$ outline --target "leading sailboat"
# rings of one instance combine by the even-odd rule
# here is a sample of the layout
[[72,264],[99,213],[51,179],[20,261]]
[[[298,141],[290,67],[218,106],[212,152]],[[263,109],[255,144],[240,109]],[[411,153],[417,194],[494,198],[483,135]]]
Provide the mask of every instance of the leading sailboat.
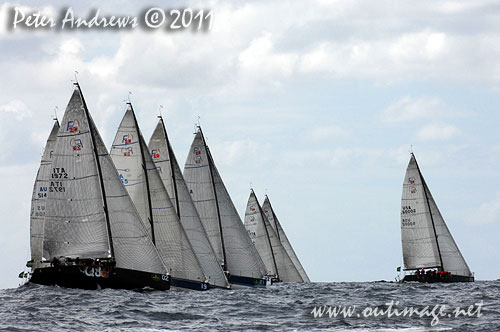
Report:
[[404,269],[412,272],[405,275],[402,281],[438,282],[461,282],[474,281],[474,277],[453,238],[435,202],[420,170],[413,152],[407,168],[403,186],[401,206],[401,229]]
[[185,180],[211,244],[223,269],[226,273],[232,286],[265,286],[267,282],[265,277],[266,269],[262,260],[248,235],[217,169],[200,127],[198,127],[185,164],[184,175]]
[[114,288],[133,289],[147,287],[158,289],[169,289],[170,283],[166,268],[151,240],[118,175],[114,165],[90,115],[79,85],[75,82],[75,88],[62,120],[62,125],[58,131],[53,153],[49,179],[47,183],[47,193],[43,227],[42,256],[41,261],[35,263],[30,282],[39,284],[90,289],[103,288]]

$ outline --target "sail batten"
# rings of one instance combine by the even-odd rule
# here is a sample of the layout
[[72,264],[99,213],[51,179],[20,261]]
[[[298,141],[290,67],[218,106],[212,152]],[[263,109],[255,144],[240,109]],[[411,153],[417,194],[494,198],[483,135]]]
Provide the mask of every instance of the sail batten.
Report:
[[467,276],[472,275],[470,270],[455,242],[437,206],[413,154],[412,153],[407,169],[403,186],[401,210],[401,228],[404,269],[408,270],[424,268],[437,268],[451,272],[456,275]]

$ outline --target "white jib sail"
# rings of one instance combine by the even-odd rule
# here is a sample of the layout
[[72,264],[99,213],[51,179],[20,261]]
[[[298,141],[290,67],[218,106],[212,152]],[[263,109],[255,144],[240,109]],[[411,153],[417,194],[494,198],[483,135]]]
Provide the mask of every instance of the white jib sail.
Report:
[[39,266],[42,259],[43,238],[46,201],[48,190],[51,171],[52,158],[59,128],[59,123],[56,119],[45,146],[40,165],[34,185],[32,199],[30,222],[30,237],[31,259],[33,262],[33,269]]

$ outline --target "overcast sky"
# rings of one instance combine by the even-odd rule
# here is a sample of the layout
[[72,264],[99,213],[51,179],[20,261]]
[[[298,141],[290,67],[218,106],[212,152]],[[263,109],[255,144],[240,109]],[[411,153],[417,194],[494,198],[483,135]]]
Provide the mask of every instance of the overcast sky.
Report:
[[[42,9],[37,1],[3,3],[0,8],[0,178],[2,185],[0,231],[1,288],[18,286],[17,276],[29,257],[29,220],[32,188],[43,148],[50,131],[55,105],[60,119],[72,93],[73,73],[76,69],[90,111],[109,148],[124,113],[128,90],[131,96],[144,137],[148,140],[155,126],[160,105],[178,161],[184,163],[198,115],[216,163],[240,214],[244,213],[251,183],[262,203],[266,189],[276,213],[312,281],[343,281],[394,280],[397,266],[401,266],[400,207],[402,185],[411,145],[432,193],[456,241],[477,279],[497,279],[500,275],[500,139],[500,3],[496,1],[313,1],[213,1],[202,5],[190,1],[170,3],[171,8],[188,7],[213,9],[212,29],[206,33],[150,31],[137,28],[130,31],[23,31],[7,29],[7,9],[20,4],[56,17],[66,3],[56,2]],[[73,7],[76,15],[87,16],[91,8],[100,8],[103,15],[139,15],[145,8],[130,2],[81,1]],[[166,7],[160,0],[150,6]]]

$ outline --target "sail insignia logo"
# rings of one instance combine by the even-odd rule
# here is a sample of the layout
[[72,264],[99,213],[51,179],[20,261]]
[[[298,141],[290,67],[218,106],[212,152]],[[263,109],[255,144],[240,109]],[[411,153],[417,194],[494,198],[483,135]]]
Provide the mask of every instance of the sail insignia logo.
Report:
[[154,149],[151,151],[152,157],[153,159],[157,159],[160,158],[160,149]]
[[128,179],[125,178],[123,174],[120,174],[119,176],[121,180],[124,185],[128,184]]
[[255,206],[251,205],[253,206],[250,206],[250,209],[253,213],[256,209]]
[[78,131],[79,123],[79,121],[77,120],[71,120],[67,122],[67,132],[74,133]]
[[411,194],[415,194],[417,191],[416,187],[415,186],[411,186],[409,189],[409,190]]
[[251,218],[250,216],[250,222],[256,221],[254,220],[256,219],[252,216]]
[[408,180],[409,185],[410,184],[414,184],[415,182],[415,177],[409,177]]
[[193,149],[193,153],[195,156],[195,162],[196,164],[200,164],[202,160],[200,148],[198,147],[194,147]]
[[126,144],[130,144],[132,143],[133,135],[131,134],[127,134],[123,135],[122,139],[122,143],[126,145]]
[[70,144],[72,147],[73,151],[79,151],[83,148],[83,144],[81,140],[82,139],[72,139],[70,140]]
[[126,148],[121,148],[121,150],[123,154],[123,156],[129,156],[133,155],[133,151],[132,147],[128,147]]

